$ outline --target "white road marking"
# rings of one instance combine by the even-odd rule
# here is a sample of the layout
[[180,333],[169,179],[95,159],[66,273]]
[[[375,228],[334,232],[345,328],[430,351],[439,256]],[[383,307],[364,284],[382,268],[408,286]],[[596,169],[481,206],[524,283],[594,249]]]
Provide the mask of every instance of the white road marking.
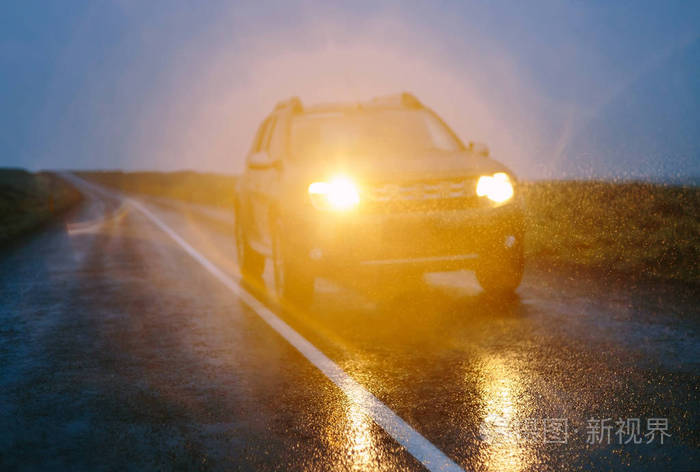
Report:
[[344,392],[349,399],[371,418],[430,471],[463,471],[458,465],[361,385],[353,379],[329,358],[276,315],[235,280],[220,269],[188,243],[145,206],[134,199],[127,199],[128,203],[137,209],[169,236],[184,250],[227,287],[270,326],[293,346],[309,361]]

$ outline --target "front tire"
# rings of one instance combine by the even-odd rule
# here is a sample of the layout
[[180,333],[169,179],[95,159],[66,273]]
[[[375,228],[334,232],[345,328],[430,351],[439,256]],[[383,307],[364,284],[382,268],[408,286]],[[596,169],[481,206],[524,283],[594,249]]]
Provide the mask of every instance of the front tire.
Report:
[[481,255],[479,263],[475,271],[476,277],[484,291],[490,294],[507,296],[513,294],[520,284],[524,273],[524,257],[522,243],[519,237],[517,244],[511,248],[501,246],[494,249],[485,254]]
[[303,254],[293,254],[283,237],[284,233],[281,223],[277,221],[274,226],[272,250],[273,254],[273,269],[275,289],[278,298],[283,301],[289,301],[301,308],[307,308],[313,301],[315,281],[315,275],[308,264],[304,268],[303,261]]

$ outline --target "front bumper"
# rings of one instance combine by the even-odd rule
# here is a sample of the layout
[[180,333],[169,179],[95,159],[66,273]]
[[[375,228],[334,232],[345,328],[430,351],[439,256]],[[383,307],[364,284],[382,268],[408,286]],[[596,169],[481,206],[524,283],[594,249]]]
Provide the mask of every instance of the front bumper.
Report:
[[287,236],[295,248],[295,252],[306,263],[316,265],[320,269],[336,270],[351,268],[384,268],[399,266],[411,266],[425,270],[447,270],[473,267],[481,256],[491,251],[520,244],[523,237],[523,216],[520,206],[514,203],[494,208],[489,207],[425,212],[413,212],[389,214],[373,214],[351,213],[346,214],[316,213],[304,219],[296,218]]

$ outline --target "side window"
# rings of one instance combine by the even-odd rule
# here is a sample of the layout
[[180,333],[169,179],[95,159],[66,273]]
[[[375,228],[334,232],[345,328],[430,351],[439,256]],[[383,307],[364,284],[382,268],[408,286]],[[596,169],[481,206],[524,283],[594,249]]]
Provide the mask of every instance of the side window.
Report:
[[270,143],[275,130],[276,121],[276,117],[272,116],[274,117],[269,118],[264,135],[263,140],[262,138],[261,146],[260,150],[270,150]]
[[259,152],[262,148],[263,138],[265,137],[267,129],[271,119],[269,118],[262,123],[257,132],[255,136],[251,150],[251,153],[255,153]]
[[280,114],[276,116],[274,129],[268,144],[268,151],[271,157],[276,160],[284,158],[286,143],[288,136],[289,114]]

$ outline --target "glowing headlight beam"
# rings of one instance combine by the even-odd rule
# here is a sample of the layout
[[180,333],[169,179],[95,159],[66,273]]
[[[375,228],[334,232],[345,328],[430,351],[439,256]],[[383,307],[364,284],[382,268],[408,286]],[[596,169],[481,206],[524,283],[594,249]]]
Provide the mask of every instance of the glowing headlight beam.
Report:
[[359,203],[359,192],[352,180],[346,177],[337,177],[327,182],[315,182],[309,185],[308,192],[314,204],[323,208],[330,208],[336,210],[348,210],[356,207]]
[[494,202],[498,203],[502,203],[512,198],[514,191],[513,186],[507,174],[502,172],[498,172],[490,176],[481,176],[478,181],[476,189],[477,196],[485,196]]

